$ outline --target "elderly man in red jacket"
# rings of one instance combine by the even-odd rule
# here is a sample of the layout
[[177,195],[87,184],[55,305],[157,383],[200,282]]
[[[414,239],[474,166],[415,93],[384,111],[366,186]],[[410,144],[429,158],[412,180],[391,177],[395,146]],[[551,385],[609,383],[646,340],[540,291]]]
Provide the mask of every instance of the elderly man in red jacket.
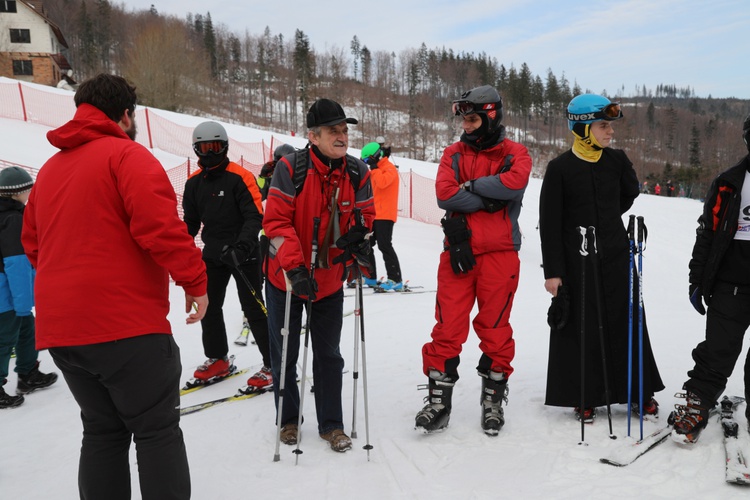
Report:
[[48,141],[61,150],[43,165],[26,207],[21,241],[36,272],[37,349],[48,349],[81,409],[83,432],[78,483],[81,498],[130,499],[129,446],[135,440],[142,498],[186,499],[190,497],[189,469],[179,418],[180,355],[167,318],[169,311],[169,275],[185,290],[185,311],[197,310],[188,316],[187,323],[199,322],[207,309],[205,264],[177,213],[176,195],[160,163],[135,140],[135,88],[118,76],[101,74],[81,84],[74,97],[77,110],[73,120],[48,133]]

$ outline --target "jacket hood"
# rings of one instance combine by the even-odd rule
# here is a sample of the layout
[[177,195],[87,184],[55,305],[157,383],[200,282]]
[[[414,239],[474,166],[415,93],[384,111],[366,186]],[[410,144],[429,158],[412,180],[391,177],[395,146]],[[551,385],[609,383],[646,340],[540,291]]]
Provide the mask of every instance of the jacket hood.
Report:
[[73,119],[62,126],[47,133],[47,140],[54,146],[62,150],[70,149],[103,137],[116,137],[131,140],[118,124],[110,119],[100,110],[94,106],[87,104],[81,104],[77,109]]

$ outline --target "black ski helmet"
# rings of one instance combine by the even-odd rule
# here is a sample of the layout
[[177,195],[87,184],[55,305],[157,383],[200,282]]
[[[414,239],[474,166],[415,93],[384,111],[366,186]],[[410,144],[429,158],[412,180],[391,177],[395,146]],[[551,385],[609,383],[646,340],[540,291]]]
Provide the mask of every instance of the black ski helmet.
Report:
[[457,116],[469,115],[475,113],[480,115],[484,120],[486,116],[487,129],[487,133],[491,134],[499,128],[503,117],[503,109],[502,100],[500,95],[495,88],[489,85],[484,85],[470,90],[462,94],[460,99],[454,100],[452,108],[453,114]]
[[748,115],[748,116],[745,120],[743,126],[743,138],[747,148],[750,153],[750,115]]
[[274,160],[278,162],[282,157],[295,152],[297,150],[289,144],[282,144],[275,148],[273,156],[274,156]]

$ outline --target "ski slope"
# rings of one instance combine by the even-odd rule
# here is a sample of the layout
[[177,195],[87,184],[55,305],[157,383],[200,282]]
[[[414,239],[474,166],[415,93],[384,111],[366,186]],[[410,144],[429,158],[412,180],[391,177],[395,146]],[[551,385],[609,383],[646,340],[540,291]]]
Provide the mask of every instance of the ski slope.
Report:
[[[598,462],[609,450],[627,441],[625,405],[613,406],[615,441],[609,439],[605,411],[586,430],[585,445],[580,445],[580,426],[570,410],[543,406],[549,330],[545,320],[550,298],[544,289],[537,222],[540,179],[531,179],[520,220],[524,235],[520,282],[511,317],[517,349],[504,427],[497,437],[487,437],[480,428],[480,378],[474,374],[479,355],[477,336],[471,334],[462,354],[461,378],[455,389],[451,426],[441,434],[425,436],[413,431],[414,417],[427,393],[416,388],[427,381],[421,370],[421,346],[428,340],[434,321],[434,293],[366,295],[364,304],[370,429],[365,426],[361,369],[354,450],[342,454],[333,453],[316,434],[313,397],[307,394],[299,464],[295,466],[294,448],[282,445],[280,462],[274,462],[275,426],[273,399],[270,394],[217,407],[183,418],[182,422],[190,463],[194,499],[207,500],[234,498],[391,499],[594,498],[747,498],[750,491],[725,483],[721,426],[713,419],[695,447],[686,450],[668,440],[628,467],[618,468]],[[667,389],[656,396],[661,405],[662,423],[645,422],[646,435],[662,425],[692,365],[691,350],[703,337],[704,319],[691,308],[687,295],[687,267],[701,204],[692,200],[641,195],[629,213],[644,215],[650,234],[643,260],[644,297],[654,353]],[[77,406],[62,379],[51,388],[30,395],[20,408],[0,412],[3,451],[0,455],[0,498],[37,500],[77,498],[77,466],[82,431]],[[434,291],[442,234],[439,227],[401,218],[394,228],[394,245],[409,283]],[[46,127],[0,118],[0,135],[6,139],[0,157],[37,168],[55,151],[45,140]],[[199,325],[185,326],[182,290],[173,287],[171,320],[182,357],[184,380],[204,361]],[[231,353],[236,355],[238,368],[258,369],[262,360],[255,346],[238,347],[230,342],[241,329],[242,315],[233,289],[228,292],[225,310]],[[352,428],[354,315],[344,319],[342,350],[349,372],[345,374],[343,398],[346,432]],[[182,397],[185,406],[233,394],[245,382],[236,378]],[[742,361],[729,381],[727,393],[743,395]],[[167,169],[185,160],[155,151]],[[139,498],[134,450],[131,454],[133,498]],[[47,351],[40,355],[42,371],[56,370]],[[747,422],[740,418],[742,444],[750,451]],[[267,131],[246,131],[247,137],[270,137]],[[17,376],[12,371],[5,389],[14,390]],[[424,176],[435,166],[413,164]],[[412,161],[397,159],[403,170],[412,166]],[[368,435],[372,449],[368,457],[363,449]],[[344,309],[353,309],[353,298],[347,297]],[[636,418],[632,435],[639,435]],[[194,124],[194,116],[184,122]]]

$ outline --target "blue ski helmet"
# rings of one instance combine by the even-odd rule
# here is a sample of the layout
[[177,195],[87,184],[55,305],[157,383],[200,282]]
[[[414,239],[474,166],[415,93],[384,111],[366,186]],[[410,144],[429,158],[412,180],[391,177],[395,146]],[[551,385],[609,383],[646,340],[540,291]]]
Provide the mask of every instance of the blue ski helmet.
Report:
[[594,94],[582,94],[573,98],[570,102],[567,108],[567,116],[569,128],[572,131],[577,123],[584,124],[590,124],[596,121],[602,120],[611,121],[622,118],[622,113],[620,103],[613,103],[605,97]]

